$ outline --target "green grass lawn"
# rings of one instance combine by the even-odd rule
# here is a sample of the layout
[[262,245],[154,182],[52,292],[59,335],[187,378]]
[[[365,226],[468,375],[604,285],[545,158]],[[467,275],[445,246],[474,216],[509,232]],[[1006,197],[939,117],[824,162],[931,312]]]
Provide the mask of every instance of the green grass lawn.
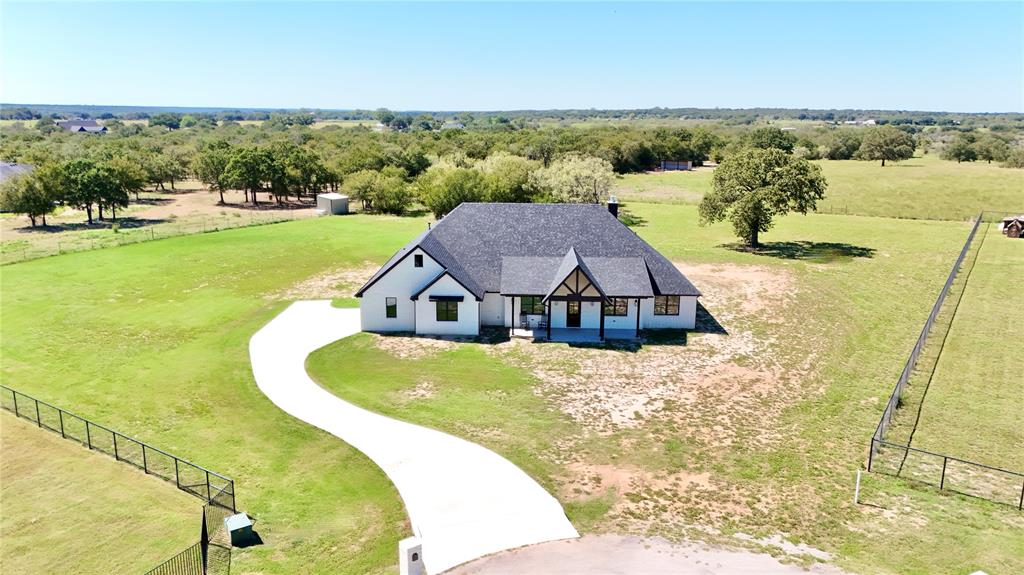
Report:
[[[878,507],[852,506],[852,481],[881,408],[967,230],[966,224],[822,215],[785,217],[763,239],[767,247],[757,254],[735,249],[728,224],[698,228],[693,206],[633,203],[628,208],[642,223],[635,230],[674,260],[703,266],[704,305],[730,330],[729,338],[693,333],[683,348],[652,344],[638,352],[545,346],[518,348],[508,342],[460,344],[417,358],[394,358],[373,336],[359,335],[315,354],[309,364],[323,384],[358,403],[479,441],[519,464],[560,498],[580,530],[713,538],[741,531],[758,536],[781,534],[836,554],[836,562],[863,572],[958,573],[985,566],[991,574],[1024,570],[1024,521],[1015,510],[910,488],[898,481],[870,478],[862,495]],[[265,545],[237,551],[232,561],[240,573],[384,573],[394,570],[396,542],[410,532],[398,494],[377,467],[347,445],[282,413],[257,390],[248,367],[248,338],[286,305],[280,293],[321,274],[382,262],[426,225],[426,219],[354,216],[319,219],[190,236],[4,266],[0,331],[4,382],[235,478],[240,508],[255,516]],[[561,409],[581,387],[540,388],[538,365],[571,383],[589,368],[579,358],[609,366],[643,364],[646,358],[707,361],[711,343],[731,345],[739,341],[734,362],[748,374],[775,373],[773,388],[762,389],[763,382],[702,389],[686,409],[668,402],[645,411],[635,426],[598,431]],[[580,479],[608,468],[626,470],[639,481],[606,490],[581,486]],[[722,298],[717,281],[729,273],[749,274],[750,282],[729,283],[731,296]],[[691,476],[690,489],[670,482]]]
[[86,574],[144,573],[198,540],[202,505],[199,500],[154,477],[147,476],[136,469],[53,434],[5,411],[0,416],[0,487],[0,562],[5,573],[49,573],[70,572]]
[[[817,160],[829,185],[825,200],[819,203],[819,212],[902,218],[964,220],[984,209],[1002,211],[1019,210],[1024,202],[1024,170],[1002,168],[995,164],[976,162],[958,164],[929,155],[881,167],[879,162]],[[692,172],[676,172],[626,175],[617,179],[616,192],[621,200],[670,203],[697,203],[711,187],[711,170],[696,170]]]
[[285,306],[273,293],[319,272],[383,260],[426,225],[421,220],[378,217],[322,219],[163,240],[32,261],[3,268],[3,305],[0,311],[3,383],[105,424],[235,479],[239,507],[259,519],[256,527],[267,545],[238,550],[232,561],[239,572],[284,573],[387,573],[395,562],[397,541],[409,534],[405,512],[394,488],[374,464],[345,444],[286,415],[267,400],[254,385],[248,361],[248,339]]
[[1012,326],[1024,325],[1024,295],[1018,280],[1024,272],[1024,241],[1003,236],[994,225],[990,225],[966,285],[926,395],[912,446],[1002,468],[1024,473],[1024,405],[1024,380],[1020,378],[1021,346]]

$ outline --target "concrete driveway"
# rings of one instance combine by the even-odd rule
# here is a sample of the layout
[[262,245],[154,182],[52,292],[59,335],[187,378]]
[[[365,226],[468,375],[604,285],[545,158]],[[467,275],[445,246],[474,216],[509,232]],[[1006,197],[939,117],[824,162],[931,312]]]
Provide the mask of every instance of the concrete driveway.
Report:
[[328,300],[295,302],[253,336],[250,342],[250,354],[254,376],[260,390],[275,404],[289,414],[334,435],[358,449],[380,466],[397,488],[405,504],[415,533],[423,542],[423,559],[428,573],[435,574],[486,555],[531,544],[579,537],[557,500],[519,468],[497,454],[478,445],[441,432],[385,417],[352,405],[318,386],[305,372],[305,359],[312,351],[360,331],[358,310],[333,308]]

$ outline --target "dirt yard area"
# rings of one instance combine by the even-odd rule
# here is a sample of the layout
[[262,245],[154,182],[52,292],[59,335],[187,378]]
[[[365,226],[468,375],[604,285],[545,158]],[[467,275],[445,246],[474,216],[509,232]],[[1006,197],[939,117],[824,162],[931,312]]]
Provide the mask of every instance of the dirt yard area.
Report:
[[4,215],[0,220],[0,252],[5,263],[71,251],[78,251],[178,235],[314,216],[315,208],[311,203],[292,201],[280,204],[268,201],[264,193],[256,206],[245,202],[241,191],[224,192],[225,204],[219,204],[219,195],[204,188],[198,181],[178,182],[174,189],[145,191],[125,209],[118,210],[116,223],[107,212],[105,220],[98,220],[98,212],[94,211],[94,224],[88,224],[85,212],[63,207],[47,218],[47,225],[33,228],[26,216]]

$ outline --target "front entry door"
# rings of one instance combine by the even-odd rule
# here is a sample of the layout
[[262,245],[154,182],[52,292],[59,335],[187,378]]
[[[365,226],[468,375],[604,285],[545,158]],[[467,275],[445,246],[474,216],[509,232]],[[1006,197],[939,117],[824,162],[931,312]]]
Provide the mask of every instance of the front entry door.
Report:
[[577,301],[568,301],[566,308],[566,326],[572,328],[579,328],[581,324],[581,304]]

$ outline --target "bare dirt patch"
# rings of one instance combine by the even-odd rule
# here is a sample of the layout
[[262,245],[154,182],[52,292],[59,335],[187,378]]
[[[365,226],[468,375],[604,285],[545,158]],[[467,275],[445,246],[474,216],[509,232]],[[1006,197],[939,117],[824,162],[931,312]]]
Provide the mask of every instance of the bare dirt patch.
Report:
[[326,299],[350,297],[381,267],[377,263],[366,261],[359,267],[354,268],[348,267],[324,272],[303,280],[280,292],[268,295],[268,299],[281,300]]
[[685,267],[684,271],[706,293],[701,302],[709,310],[702,323],[719,326],[711,330],[707,324],[688,334],[685,345],[644,345],[638,350],[607,348],[579,348],[514,340],[494,347],[494,351],[514,363],[530,369],[542,383],[538,392],[552,401],[563,412],[588,428],[603,434],[641,426],[652,417],[684,418],[703,443],[721,445],[730,443],[738,435],[751,439],[744,429],[752,418],[761,420],[759,440],[771,440],[773,433],[766,419],[780,411],[778,397],[783,396],[792,374],[781,369],[775,355],[778,342],[754,328],[782,317],[796,287],[788,271],[757,266],[707,265]]
[[373,335],[374,346],[400,359],[420,359],[436,355],[443,352],[457,348],[460,341],[468,341],[464,339],[406,335]]

